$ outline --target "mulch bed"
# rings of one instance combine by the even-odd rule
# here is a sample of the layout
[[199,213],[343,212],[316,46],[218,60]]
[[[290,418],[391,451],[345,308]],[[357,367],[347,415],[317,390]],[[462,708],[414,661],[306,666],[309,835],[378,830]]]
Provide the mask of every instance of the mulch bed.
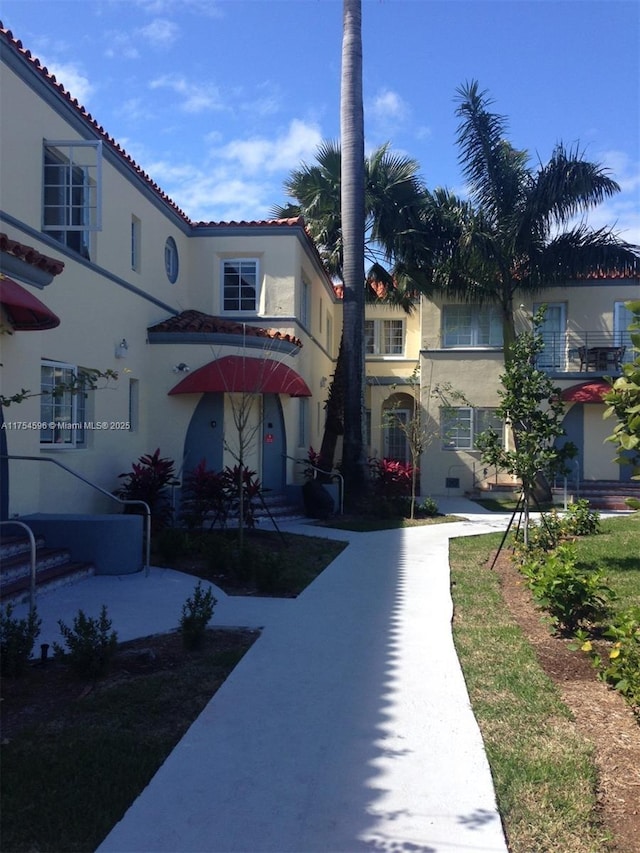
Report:
[[576,728],[593,744],[598,772],[598,802],[603,823],[614,836],[615,850],[619,853],[640,853],[640,726],[637,718],[622,696],[599,681],[588,656],[569,648],[570,641],[553,636],[540,611],[536,606],[522,576],[514,565],[508,552],[501,552],[494,568],[499,577],[503,596],[508,607],[535,651],[542,667],[559,688],[563,701],[574,715]]

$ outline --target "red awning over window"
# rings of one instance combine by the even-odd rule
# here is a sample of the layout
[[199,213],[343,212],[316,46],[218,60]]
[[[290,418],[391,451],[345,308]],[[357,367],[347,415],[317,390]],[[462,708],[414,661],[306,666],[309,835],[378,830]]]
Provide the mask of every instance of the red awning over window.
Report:
[[169,392],[170,395],[190,393],[225,392],[266,393],[287,394],[292,397],[307,397],[313,395],[303,378],[292,369],[281,363],[274,360],[239,356],[227,356],[211,362],[185,377]]
[[60,325],[60,319],[43,303],[27,290],[16,282],[0,273],[0,302],[4,308],[14,329],[19,331],[52,329]]
[[575,385],[563,390],[561,396],[563,401],[575,403],[602,403],[603,395],[611,390],[611,385],[602,380],[594,380]]

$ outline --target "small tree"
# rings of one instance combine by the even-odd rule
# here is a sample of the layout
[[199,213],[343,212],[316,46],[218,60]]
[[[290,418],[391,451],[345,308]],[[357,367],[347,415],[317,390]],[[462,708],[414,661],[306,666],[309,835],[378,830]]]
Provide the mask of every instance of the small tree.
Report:
[[[605,418],[615,415],[619,421],[608,440],[619,446],[616,461],[620,464],[629,464],[633,466],[632,480],[640,480],[640,301],[626,302],[626,307],[635,315],[630,326],[632,343],[635,351],[634,361],[623,366],[622,375],[613,382],[611,391],[603,397],[607,408],[604,414]],[[640,501],[631,498],[626,501],[631,508],[640,509]]]
[[544,306],[532,319],[532,330],[517,335],[512,348],[512,358],[501,377],[503,389],[498,393],[502,401],[496,413],[510,425],[513,435],[513,449],[504,449],[500,438],[494,430],[488,430],[478,435],[477,446],[481,453],[481,461],[518,477],[521,481],[524,506],[524,537],[527,546],[529,517],[536,479],[541,474],[549,478],[564,471],[566,460],[574,456],[577,450],[570,441],[559,447],[556,440],[565,434],[562,424],[564,409],[560,391],[545,372],[537,368],[537,358],[545,346],[539,329],[544,319]]

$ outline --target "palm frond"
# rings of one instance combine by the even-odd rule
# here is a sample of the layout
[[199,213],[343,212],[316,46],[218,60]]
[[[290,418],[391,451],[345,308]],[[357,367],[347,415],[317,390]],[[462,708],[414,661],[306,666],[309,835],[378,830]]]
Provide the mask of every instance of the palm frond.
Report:
[[554,150],[551,158],[548,163],[539,169],[531,186],[521,224],[524,231],[538,230],[548,233],[554,224],[565,223],[575,216],[595,207],[621,190],[619,185],[610,177],[606,168],[600,164],[587,161],[577,147],[568,151],[560,142]]
[[532,285],[569,281],[596,275],[605,277],[614,275],[632,278],[640,276],[640,247],[621,241],[613,230],[609,228],[594,230],[584,225],[579,225],[556,236],[530,258],[531,267],[530,278]]

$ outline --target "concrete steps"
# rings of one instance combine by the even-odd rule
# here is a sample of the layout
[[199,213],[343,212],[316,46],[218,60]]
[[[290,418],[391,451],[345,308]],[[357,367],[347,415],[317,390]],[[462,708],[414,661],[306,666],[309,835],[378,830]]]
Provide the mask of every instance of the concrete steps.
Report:
[[[595,509],[616,511],[629,509],[626,503],[626,498],[633,497],[640,500],[640,482],[636,481],[627,482],[613,481],[584,481],[580,483],[579,488],[569,487],[567,494],[575,500],[581,499],[588,500],[591,508]],[[555,502],[562,500],[564,492],[562,488],[553,488]]]
[[[31,567],[30,544],[27,536],[18,535],[0,537],[0,600],[2,604],[27,601],[29,596]],[[44,537],[36,536],[36,592],[40,593],[67,584],[73,583],[93,575],[95,570],[91,563],[73,561],[69,550],[65,548],[47,548]]]

